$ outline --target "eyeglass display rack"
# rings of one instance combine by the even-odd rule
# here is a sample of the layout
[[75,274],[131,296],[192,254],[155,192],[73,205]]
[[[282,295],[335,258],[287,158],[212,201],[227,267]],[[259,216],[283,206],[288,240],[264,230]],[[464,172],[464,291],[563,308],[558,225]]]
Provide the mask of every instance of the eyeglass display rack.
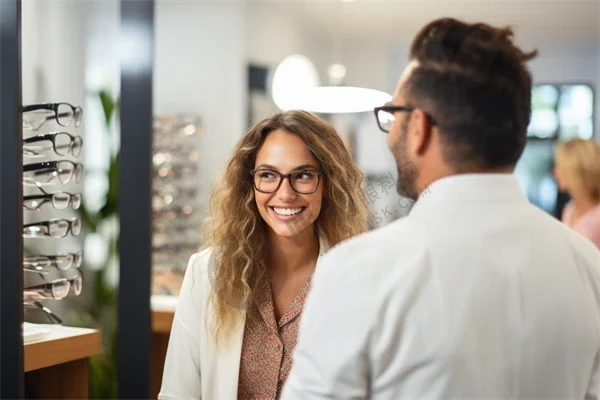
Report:
[[88,398],[87,358],[101,352],[101,338],[98,330],[62,326],[62,320],[44,303],[82,294],[83,276],[79,269],[83,258],[79,242],[71,252],[55,251],[61,248],[68,236],[78,236],[81,232],[81,221],[75,214],[81,203],[81,192],[65,189],[79,186],[83,173],[83,166],[76,160],[80,157],[83,141],[80,136],[67,132],[70,128],[79,126],[82,116],[82,109],[66,103],[24,105],[22,118],[24,135],[22,144],[23,156],[23,236],[24,248],[23,269],[23,306],[26,314],[33,309],[41,310],[48,317],[50,324],[35,324],[24,322],[23,327],[25,386],[25,395],[29,398]]
[[200,233],[202,220],[200,179],[198,178],[199,168],[199,152],[201,132],[201,120],[199,116],[190,114],[156,115],[153,120],[153,159],[152,204],[153,211],[152,226],[153,231],[152,240],[152,268],[153,272],[152,283],[152,295],[178,295],[189,258],[200,246]]
[[[24,218],[23,232],[25,255],[23,261],[24,282],[23,301],[25,310],[38,309],[45,313],[52,324],[56,323],[61,324],[62,320],[41,302],[48,300],[61,300],[70,295],[80,296],[83,284],[83,276],[78,270],[82,262],[82,252],[78,250],[69,252],[57,252],[56,249],[60,247],[67,236],[78,236],[81,232],[81,218],[72,215],[67,218],[65,214],[73,213],[81,205],[81,193],[64,190],[69,186],[80,183],[83,173],[83,165],[76,161],[80,157],[83,144],[81,136],[67,132],[70,128],[79,126],[82,118],[82,109],[65,102],[24,105],[22,118],[24,135],[23,142],[23,195]],[[30,332],[24,329],[24,343],[28,342]],[[35,335],[39,336],[40,332],[36,330]]]
[[201,209],[203,192],[199,177],[199,153],[202,130],[200,116],[191,114],[156,115],[153,119],[152,190],[152,293],[151,299],[152,317],[152,365],[150,394],[152,398],[156,398],[159,392],[167,347],[177,299],[190,256],[200,248],[202,213]]
[[[22,78],[30,68],[22,68],[23,61],[30,62],[29,57],[22,57],[22,38],[30,33],[23,28],[22,0],[0,1],[0,57],[2,64],[0,71],[0,165],[0,219],[2,227],[0,238],[0,314],[2,367],[0,371],[0,398],[87,398],[87,358],[100,352],[100,333],[95,330],[80,331],[76,328],[62,327],[59,337],[48,337],[40,341],[23,345],[23,227],[23,149],[22,126],[23,96]],[[151,319],[150,302],[151,260],[151,166],[153,77],[155,40],[154,17],[155,1],[120,0],[120,40],[129,43],[138,50],[133,57],[124,53],[120,62],[119,124],[121,132],[128,132],[121,136],[118,180],[119,190],[117,203],[120,235],[119,257],[121,265],[128,266],[119,270],[117,333],[119,340],[117,351],[117,366],[118,398],[130,399],[149,398],[150,378]],[[56,57],[52,62],[68,62]],[[34,393],[26,393],[32,388],[36,389]]]

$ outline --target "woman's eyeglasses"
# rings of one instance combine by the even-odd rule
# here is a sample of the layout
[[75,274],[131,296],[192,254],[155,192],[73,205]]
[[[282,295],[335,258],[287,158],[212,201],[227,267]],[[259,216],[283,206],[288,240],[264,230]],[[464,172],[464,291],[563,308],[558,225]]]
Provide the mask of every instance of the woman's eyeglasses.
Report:
[[47,273],[49,268],[56,268],[62,271],[67,271],[73,267],[77,268],[81,267],[83,256],[81,251],[76,253],[64,253],[56,255],[41,255],[24,257],[23,264],[24,270],[37,273]]
[[74,236],[78,236],[81,231],[81,221],[79,218],[67,219],[57,219],[59,218],[46,221],[42,221],[23,225],[23,236],[30,238],[42,237],[63,238],[70,232]]
[[71,291],[75,296],[79,296],[82,290],[83,283],[83,279],[82,275],[78,275],[74,278],[70,279],[63,278],[57,279],[51,282],[24,288],[23,295],[24,303],[31,304],[36,301],[43,300],[60,300],[66,297]]
[[23,183],[27,185],[34,185],[38,186],[51,184],[55,183],[57,179],[61,183],[65,184],[70,182],[73,177],[76,183],[80,183],[83,173],[83,165],[79,163],[75,163],[71,161],[64,160],[62,161],[56,161],[42,162],[24,165],[23,170]]
[[[24,145],[23,146],[24,155],[32,157],[44,156],[39,152],[52,148],[57,155],[66,156],[70,154],[75,157],[79,157],[81,153],[83,142],[82,137],[72,135],[66,132],[51,132],[37,135],[23,140]],[[43,144],[39,145],[34,144],[41,142],[49,142],[50,145],[44,146]]]
[[296,193],[303,194],[311,194],[317,191],[321,177],[323,173],[315,170],[305,169],[294,171],[288,174],[284,174],[270,169],[262,168],[258,168],[250,171],[254,181],[254,186],[256,190],[262,193],[274,193],[279,189],[284,179],[288,179],[292,188]]
[[54,119],[61,126],[66,127],[73,123],[76,128],[80,126],[83,111],[81,107],[76,107],[68,103],[46,103],[44,104],[38,104],[28,105],[23,107],[23,123],[26,128],[37,130],[47,122]]
[[56,210],[65,210],[70,204],[75,211],[81,206],[81,193],[75,193],[61,192],[47,193],[41,186],[37,188],[44,193],[40,194],[34,195],[28,195],[23,197],[23,205],[26,209],[33,210],[40,210],[42,205],[50,202]]

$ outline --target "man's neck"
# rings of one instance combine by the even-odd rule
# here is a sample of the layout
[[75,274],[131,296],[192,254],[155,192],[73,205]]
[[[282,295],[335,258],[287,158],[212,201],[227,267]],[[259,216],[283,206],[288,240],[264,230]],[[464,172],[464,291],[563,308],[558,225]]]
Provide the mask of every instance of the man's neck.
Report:
[[452,176],[455,176],[467,174],[510,174],[514,172],[514,167],[509,167],[490,169],[457,170],[444,165],[432,171],[419,171],[419,176],[416,183],[419,196],[427,191],[427,189],[431,184],[440,179]]

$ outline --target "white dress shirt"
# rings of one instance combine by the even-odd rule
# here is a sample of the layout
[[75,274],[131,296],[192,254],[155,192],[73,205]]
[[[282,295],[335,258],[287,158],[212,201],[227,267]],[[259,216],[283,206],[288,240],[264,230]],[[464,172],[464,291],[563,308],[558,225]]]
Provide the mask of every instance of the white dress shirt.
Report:
[[417,202],[408,216],[376,231],[352,239],[333,249],[320,261],[302,317],[293,366],[282,395],[283,399],[358,398],[388,399],[598,399],[600,388],[600,252],[587,240],[528,202],[512,174],[473,174],[450,177],[436,181]]

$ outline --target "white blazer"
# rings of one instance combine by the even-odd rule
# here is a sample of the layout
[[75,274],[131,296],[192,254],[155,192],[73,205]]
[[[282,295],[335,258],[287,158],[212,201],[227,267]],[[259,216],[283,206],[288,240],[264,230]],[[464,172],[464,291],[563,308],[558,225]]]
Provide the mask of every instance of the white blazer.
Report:
[[[175,313],[165,363],[162,384],[158,399],[224,399],[237,399],[240,362],[245,323],[245,312],[242,311],[242,317],[225,346],[221,345],[217,348],[208,330],[207,320],[215,312],[210,297],[212,290],[212,271],[211,248],[191,256],[185,275]],[[327,249],[328,245],[323,234],[320,234],[319,261]]]
[[598,399],[600,394],[600,253],[591,242],[529,203],[514,176],[477,174],[449,177],[435,181],[417,202],[408,216],[374,232],[354,238],[332,250],[322,259],[313,279],[300,324],[298,343],[293,356],[294,363],[281,399],[503,399]]

